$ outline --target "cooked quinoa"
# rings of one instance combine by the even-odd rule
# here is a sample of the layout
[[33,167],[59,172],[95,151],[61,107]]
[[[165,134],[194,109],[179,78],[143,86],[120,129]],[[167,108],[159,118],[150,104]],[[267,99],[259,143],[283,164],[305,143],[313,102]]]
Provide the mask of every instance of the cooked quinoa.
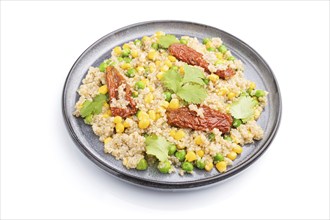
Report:
[[[111,56],[98,67],[90,67],[87,74],[78,90],[79,98],[75,106],[75,110],[73,114],[77,117],[82,117],[81,111],[87,103],[91,103],[100,94],[107,95],[108,91],[105,70],[106,66],[110,65],[116,68],[124,78],[131,89],[138,113],[125,118],[118,116],[112,116],[111,107],[125,108],[129,104],[125,97],[125,83],[118,87],[118,98],[103,101],[98,112],[83,117],[86,123],[92,126],[94,132],[104,144],[104,153],[111,154],[118,160],[122,160],[123,165],[129,169],[136,168],[143,170],[154,161],[157,167],[158,160],[153,154],[147,154],[146,138],[151,135],[164,138],[172,147],[166,160],[159,163],[158,168],[163,173],[177,172],[181,175],[185,173],[194,173],[189,164],[193,165],[194,169],[203,169],[209,171],[215,168],[220,172],[225,172],[232,164],[233,160],[242,153],[243,145],[263,138],[263,130],[256,122],[267,103],[267,91],[256,90],[256,84],[244,78],[244,69],[241,61],[233,57],[230,51],[225,46],[220,38],[204,39],[202,43],[196,38],[188,36],[182,36],[179,41],[203,55],[204,60],[208,62],[210,72],[232,68],[237,73],[228,80],[222,80],[218,75],[206,73],[202,67],[193,66],[202,71],[205,77],[205,88],[207,92],[206,98],[200,103],[189,103],[173,92],[169,93],[169,89],[165,87],[162,80],[165,73],[170,70],[174,70],[184,76],[184,68],[185,62],[180,61],[170,54],[168,50],[159,46],[159,39],[163,36],[167,36],[162,32],[158,32],[151,36],[147,36],[114,48],[111,52]],[[234,120],[234,124],[231,128],[229,133],[224,134],[217,128],[206,131],[175,127],[168,124],[166,110],[185,106],[196,113],[197,117],[204,118],[204,112],[202,106],[206,106],[210,108],[230,115],[233,103],[238,102],[241,96],[246,96],[256,101],[253,110],[253,116],[246,120]],[[180,158],[180,153],[185,154]]]

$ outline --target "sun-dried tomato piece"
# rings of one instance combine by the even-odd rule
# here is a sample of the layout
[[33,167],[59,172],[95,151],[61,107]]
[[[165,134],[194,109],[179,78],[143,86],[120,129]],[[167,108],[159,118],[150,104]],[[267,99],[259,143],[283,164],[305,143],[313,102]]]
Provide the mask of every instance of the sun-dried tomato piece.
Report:
[[[131,90],[129,85],[127,84],[125,79],[119,72],[116,68],[112,66],[108,66],[106,69],[106,80],[109,93],[110,103],[110,107],[111,111],[114,116],[120,116],[124,118],[128,117],[135,114],[137,111],[136,107],[136,103],[134,101],[131,96]],[[111,100],[114,99],[118,99],[118,87],[123,84],[125,84],[125,98],[129,103],[129,104],[126,108],[112,107],[111,106]]]
[[197,116],[196,112],[191,110],[187,107],[182,107],[178,109],[173,110],[169,110],[166,112],[167,116],[167,121],[169,125],[178,127],[183,128],[189,128],[195,130],[210,131],[215,128],[217,128],[223,133],[228,133],[231,127],[233,119],[230,115],[212,109],[207,106],[201,106],[204,111],[204,118]]

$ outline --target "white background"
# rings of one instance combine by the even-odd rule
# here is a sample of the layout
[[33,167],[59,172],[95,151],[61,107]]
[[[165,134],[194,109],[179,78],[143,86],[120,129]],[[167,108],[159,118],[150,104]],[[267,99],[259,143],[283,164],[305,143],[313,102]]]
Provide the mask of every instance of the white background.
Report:
[[[329,218],[329,2],[173,2],[149,2],[1,2],[1,218],[80,218],[267,218]],[[91,44],[104,35],[121,27],[137,22],[157,19],[173,19],[193,21],[217,27],[238,37],[249,44],[265,58],[275,73],[281,88],[283,103],[283,116],[279,131],[269,150],[247,170],[229,181],[205,190],[180,193],[167,193],[146,190],[126,184],[112,177],[88,160],[73,143],[65,127],[61,112],[61,95],[64,82],[68,72],[79,55]]]

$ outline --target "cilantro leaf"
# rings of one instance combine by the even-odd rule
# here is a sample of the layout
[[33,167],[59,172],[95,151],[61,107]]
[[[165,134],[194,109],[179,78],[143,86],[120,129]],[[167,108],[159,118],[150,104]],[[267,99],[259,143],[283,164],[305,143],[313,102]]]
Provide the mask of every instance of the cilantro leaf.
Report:
[[83,106],[80,111],[81,116],[84,118],[92,114],[97,114],[101,113],[103,104],[107,100],[107,96],[103,94],[100,94],[95,97],[94,97],[93,101],[87,100],[83,103]]
[[166,161],[168,157],[168,151],[170,143],[167,141],[166,140],[164,137],[153,134],[153,135],[148,136],[145,141],[146,145],[146,152],[147,154],[156,156],[159,160],[160,161]]
[[182,83],[186,83],[190,82],[195,83],[200,85],[204,85],[205,84],[203,80],[204,78],[205,80],[205,76],[203,72],[203,71],[195,67],[185,64],[184,67],[185,74],[184,75]]
[[251,97],[245,96],[240,96],[238,100],[231,105],[230,112],[233,117],[237,119],[241,119],[244,121],[246,121],[254,115],[254,108],[256,104]]
[[158,44],[163,48],[167,49],[170,45],[174,43],[178,43],[180,41],[173,35],[163,35],[165,36],[161,36],[158,41]]
[[163,74],[162,82],[164,83],[164,86],[176,93],[179,89],[181,85],[182,78],[180,74],[174,70],[169,70]]
[[83,104],[82,109],[81,107],[80,113],[82,117],[85,117],[89,115],[93,112],[93,108],[94,108],[92,104],[92,101],[88,100],[86,100]]
[[198,104],[202,103],[205,98],[207,97],[207,93],[205,88],[203,86],[194,84],[190,84],[188,83],[181,87],[177,93],[178,96],[184,100],[190,103]]

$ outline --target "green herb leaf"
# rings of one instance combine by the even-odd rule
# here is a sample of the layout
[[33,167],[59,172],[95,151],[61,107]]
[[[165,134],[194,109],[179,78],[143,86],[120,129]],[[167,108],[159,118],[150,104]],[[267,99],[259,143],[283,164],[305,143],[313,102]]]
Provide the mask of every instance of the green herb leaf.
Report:
[[89,115],[93,112],[93,108],[94,108],[92,104],[92,101],[88,100],[86,100],[83,104],[82,109],[81,107],[80,113],[82,117],[85,117]]
[[107,96],[103,94],[100,94],[95,97],[94,97],[93,101],[87,100],[83,103],[83,106],[81,110],[80,111],[81,116],[84,118],[92,114],[97,114],[101,113],[103,104],[107,100]]
[[162,82],[164,83],[164,86],[176,93],[179,89],[181,85],[182,78],[180,74],[176,71],[172,69],[169,70],[163,74]]
[[165,36],[161,36],[158,41],[158,44],[163,48],[167,49],[170,45],[174,43],[178,43],[180,41],[173,35],[163,35]]
[[159,160],[160,161],[166,161],[168,157],[168,150],[171,143],[168,142],[164,137],[153,134],[153,135],[148,136],[145,141],[146,145],[146,152],[147,154],[156,156]]
[[201,85],[205,85],[204,78],[205,80],[205,76],[203,72],[203,71],[198,68],[185,64],[184,67],[185,75],[184,73],[183,81],[181,82],[185,83],[192,82],[190,83],[195,83]]
[[231,107],[230,112],[233,117],[237,119],[242,119],[243,123],[245,120],[245,122],[249,119],[254,115],[254,111],[255,103],[251,97],[245,96],[241,96],[238,100],[231,105]]
[[198,104],[202,103],[207,96],[207,93],[205,88],[200,85],[192,84],[186,84],[182,87],[181,87],[177,93],[178,96],[184,100],[190,103]]

